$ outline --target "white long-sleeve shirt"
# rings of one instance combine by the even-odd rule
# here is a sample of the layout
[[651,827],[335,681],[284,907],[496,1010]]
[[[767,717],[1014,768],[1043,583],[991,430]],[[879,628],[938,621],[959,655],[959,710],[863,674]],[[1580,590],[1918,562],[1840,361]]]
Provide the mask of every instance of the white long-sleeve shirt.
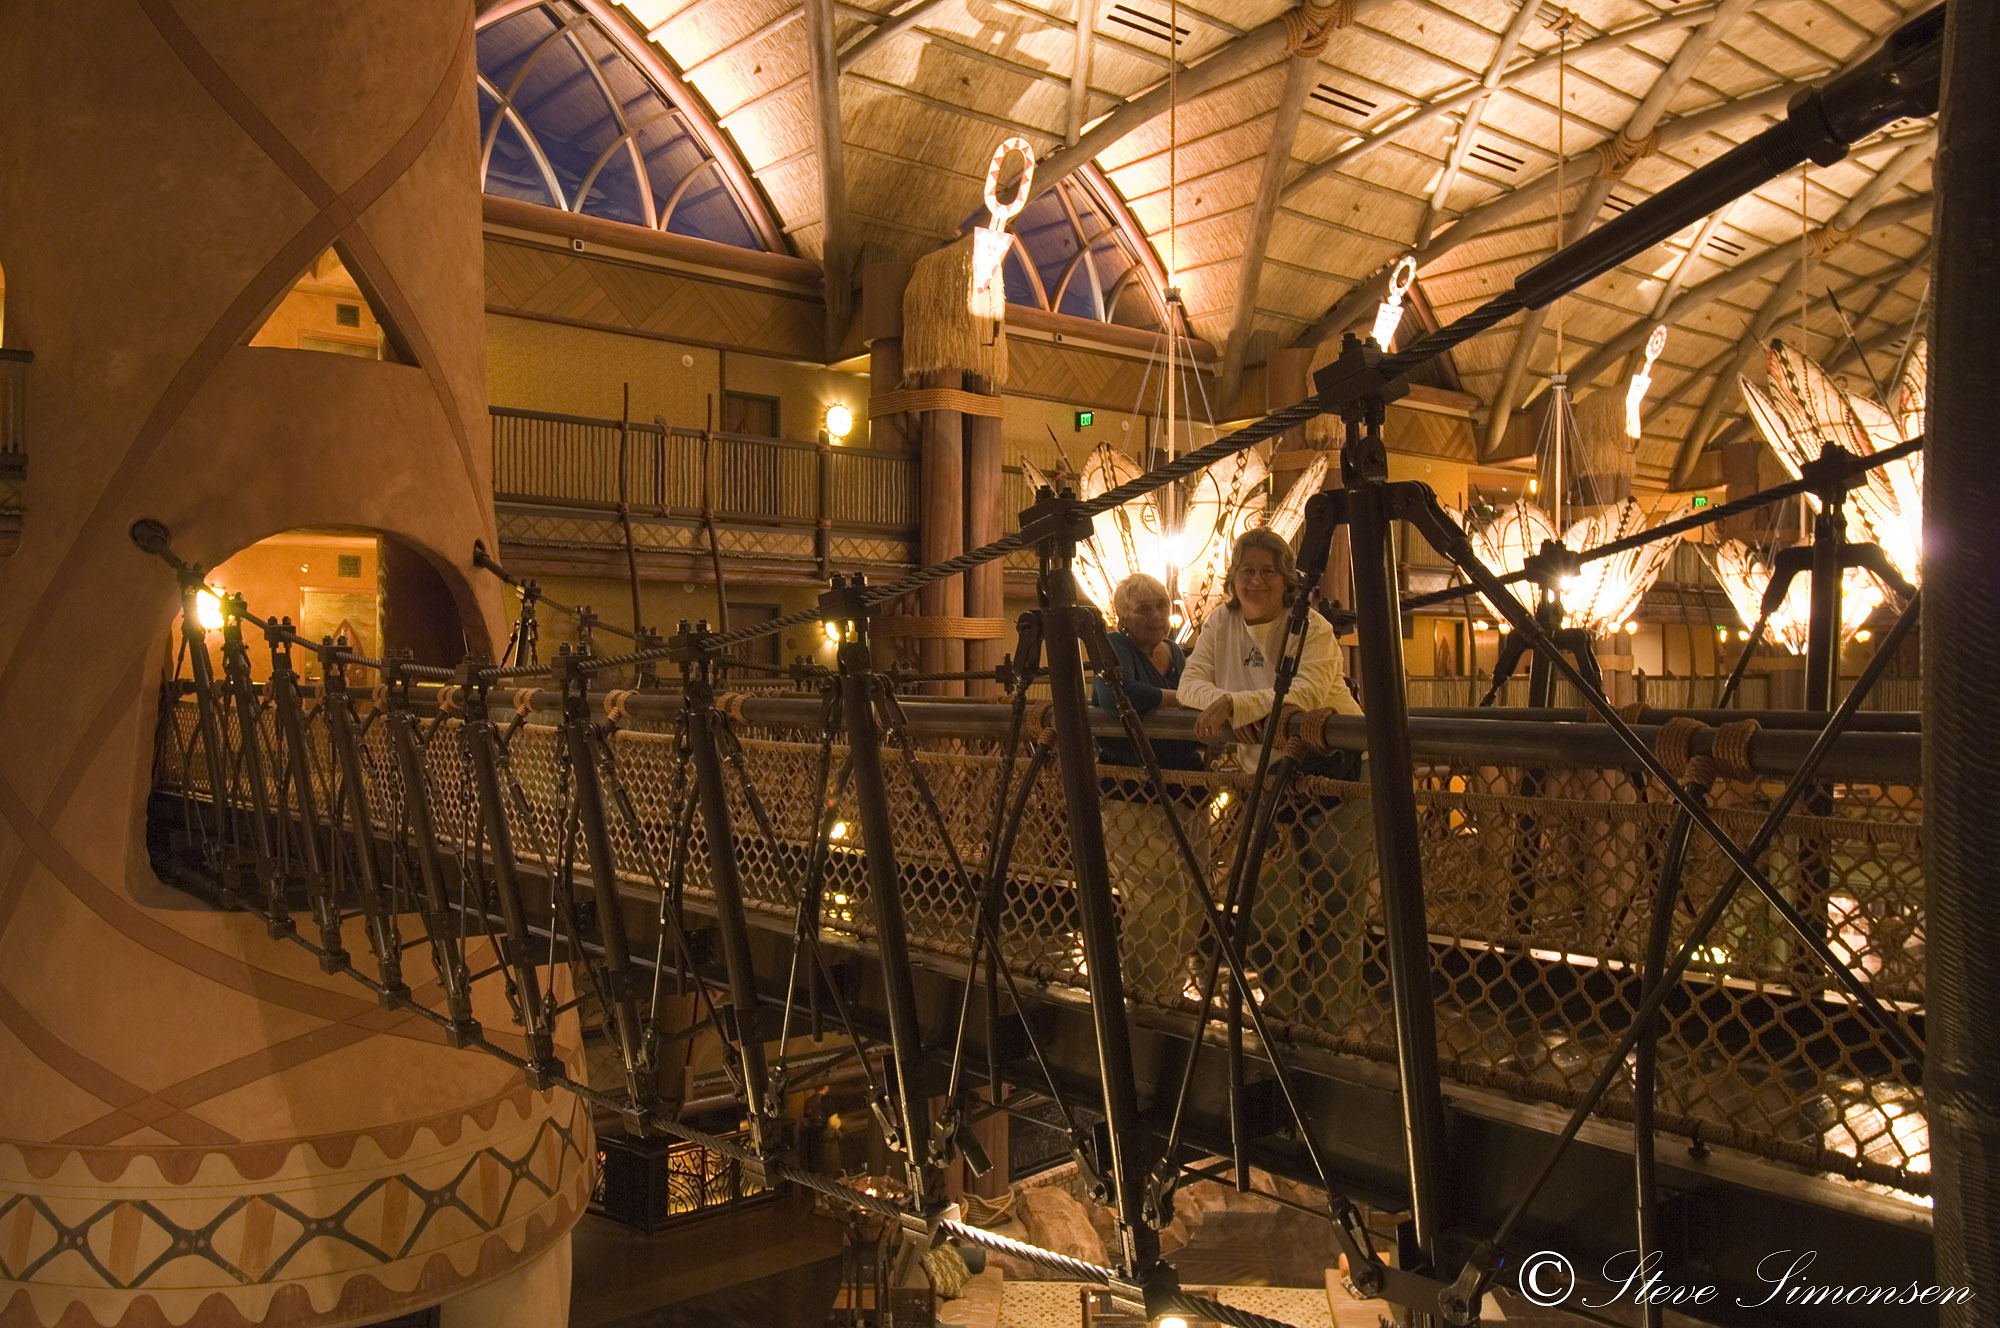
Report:
[[[1283,644],[1286,614],[1257,626],[1244,623],[1241,612],[1225,605],[1214,612],[1204,625],[1186,664],[1177,692],[1179,704],[1201,711],[1227,695],[1232,701],[1230,725],[1240,727],[1264,718],[1272,708],[1278,654]],[[1285,700],[1301,709],[1331,709],[1343,714],[1361,714],[1361,708],[1346,683],[1333,630],[1317,612],[1307,614],[1307,626],[1300,664]]]

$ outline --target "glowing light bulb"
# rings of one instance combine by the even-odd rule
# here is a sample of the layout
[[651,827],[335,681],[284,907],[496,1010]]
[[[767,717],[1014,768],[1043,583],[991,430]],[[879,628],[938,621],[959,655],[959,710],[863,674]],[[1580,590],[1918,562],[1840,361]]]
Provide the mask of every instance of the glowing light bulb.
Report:
[[842,634],[840,626],[836,622],[826,621],[822,625],[823,634],[828,643],[837,644],[841,640]]
[[829,830],[829,838],[835,840],[843,839],[848,835],[849,825],[844,821],[836,821]]
[[1492,625],[1489,621],[1481,619],[1475,621],[1473,625],[1475,630],[1480,632],[1491,630]]
[[1872,637],[1872,633],[1867,629],[1862,629],[1855,632],[1853,638],[1856,642],[1867,643]]
[[1716,629],[1717,635],[1719,641],[1727,641],[1729,637],[1729,632],[1727,628],[1718,626]]
[[1740,628],[1736,634],[1739,641],[1747,642],[1750,638],[1749,631]]
[[1188,1328],[1188,1320],[1176,1315],[1165,1315],[1156,1321],[1156,1328]]
[[198,592],[196,599],[197,622],[204,631],[215,631],[222,628],[225,620],[220,599],[211,591],[205,589]]
[[1527,483],[1527,491],[1529,495],[1533,495],[1538,494],[1539,488],[1539,483],[1538,479],[1530,478]]
[[1628,620],[1623,625],[1623,631],[1629,634],[1635,634],[1638,629],[1638,623]]
[[825,417],[825,429],[829,436],[837,440],[845,439],[853,429],[854,419],[852,411],[844,404],[836,403],[827,409]]

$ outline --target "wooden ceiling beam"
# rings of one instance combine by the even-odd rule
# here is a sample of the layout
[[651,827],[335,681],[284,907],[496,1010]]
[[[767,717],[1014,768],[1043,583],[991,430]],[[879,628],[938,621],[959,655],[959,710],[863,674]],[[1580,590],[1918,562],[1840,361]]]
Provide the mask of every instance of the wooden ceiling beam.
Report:
[[[1175,80],[1164,80],[1119,104],[1079,136],[1077,143],[1057,150],[1037,166],[1033,183],[1034,194],[1043,193],[1134,131],[1165,112],[1176,90],[1183,101],[1205,94],[1241,73],[1266,66],[1284,56],[1291,33],[1287,11],[1246,32],[1180,72]],[[1354,0],[1352,15],[1355,20],[1396,0]]]
[[[1558,173],[1553,169],[1471,210],[1425,244],[1412,248],[1420,267],[1545,200],[1554,194]],[[1745,118],[1781,111],[1797,87],[1782,84],[1745,98],[1734,99],[1667,122],[1660,127],[1659,152]],[[1393,264],[1386,264],[1333,305],[1296,345],[1316,344],[1370,317],[1385,292]],[[1569,159],[1567,171],[1594,170],[1600,155],[1596,144]]]
[[834,0],[806,0],[806,38],[815,136],[818,146],[822,209],[822,247],[827,355],[831,355],[844,339],[851,305],[852,238],[843,148],[844,138],[839,95],[840,63],[836,45]]
[[1507,66],[1512,62],[1530,25],[1539,15],[1541,0],[1522,0],[1515,15],[1502,35],[1479,91],[1467,105],[1442,171],[1427,203],[1424,219],[1419,225],[1416,237],[1419,243],[1428,239],[1478,131],[1491,96],[1502,84]]
[[926,15],[949,0],[914,0],[914,2],[892,13],[866,34],[849,46],[838,58],[838,71],[845,72],[874,51],[911,27]]
[[1097,0],[1078,0],[1077,19],[1073,26],[1074,45],[1064,140],[1065,146],[1073,146],[1078,142],[1087,118],[1088,88],[1093,59]]
[[[1409,116],[1341,150],[1332,157],[1305,170],[1285,187],[1286,199],[1339,172],[1379,148],[1438,117],[1464,108],[1498,90],[1505,90],[1557,67],[1556,54],[1538,57],[1507,72],[1489,89],[1482,80],[1414,110]],[[1695,27],[1714,15],[1715,6],[1706,6],[1637,23],[1578,46],[1568,54],[1572,61],[1588,54],[1622,48],[1638,38]]]
[[1233,402],[1237,392],[1257,311],[1256,304],[1264,257],[1269,245],[1284,181],[1292,160],[1292,150],[1303,116],[1304,103],[1322,65],[1318,54],[1294,56],[1289,60],[1239,266],[1233,324],[1225,343],[1217,399]]
[[[1753,0],[1722,0],[1711,19],[1688,36],[1621,131],[1621,139],[1643,143],[1659,126],[1670,103],[1692,77],[1697,67],[1715,51],[1725,34],[1748,12]],[[1491,397],[1482,451],[1493,453],[1502,441],[1524,374],[1551,308],[1530,310],[1524,317],[1497,391]],[[1618,177],[1600,172],[1594,173],[1560,235],[1563,248],[1574,244],[1591,230]]]
[[[1580,361],[1569,374],[1572,389],[1584,388],[1618,360],[1642,346],[1655,323],[1679,323],[1697,309],[1750,280],[1779,275],[1779,291],[1766,298],[1756,317],[1760,317],[1790,282],[1790,299],[1797,299],[1797,241],[1787,240],[1735,265],[1627,327],[1595,353]],[[1932,139],[1928,137],[1903,149],[1845,205],[1828,226],[1830,231],[1857,232],[1898,224],[1927,215],[1931,206],[1928,194],[1879,206],[1873,206],[1931,154]]]

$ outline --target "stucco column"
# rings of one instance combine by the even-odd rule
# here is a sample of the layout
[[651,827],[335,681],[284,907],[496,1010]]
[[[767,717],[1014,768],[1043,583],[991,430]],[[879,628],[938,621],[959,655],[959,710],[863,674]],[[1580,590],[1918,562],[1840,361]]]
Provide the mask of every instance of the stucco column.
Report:
[[[474,539],[494,544],[486,405],[471,2],[411,6],[392,0],[245,7],[225,0],[23,0],[0,9],[0,238],[10,336],[32,350],[29,512],[18,553],[0,561],[0,1087],[0,1321],[12,1326],[180,1323],[315,1326],[376,1321],[483,1285],[565,1240],[588,1195],[589,1117],[572,1100],[530,1091],[504,1063],[444,1048],[429,1024],[387,1009],[245,915],[218,912],[160,884],[147,866],[144,821],[161,665],[177,605],[173,576],[127,537],[136,518],[166,522],[182,557],[211,566],[263,536],[332,524],[389,533],[420,552],[470,625],[498,626],[499,588],[469,567]],[[403,354],[398,364],[246,343],[328,246],[336,246]],[[424,958],[413,950],[407,968],[420,1000],[435,998]],[[480,1012],[497,1036],[512,1028],[503,1008]]]

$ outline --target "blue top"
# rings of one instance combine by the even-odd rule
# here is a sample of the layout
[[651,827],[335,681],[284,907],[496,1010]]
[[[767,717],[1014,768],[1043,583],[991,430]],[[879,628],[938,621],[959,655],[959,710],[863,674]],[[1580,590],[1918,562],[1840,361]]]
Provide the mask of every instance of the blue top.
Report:
[[[1180,645],[1168,639],[1169,663],[1164,674],[1123,632],[1109,632],[1107,638],[1119,662],[1121,686],[1139,714],[1149,714],[1162,704],[1164,690],[1177,687],[1186,661]],[[1206,750],[1201,743],[1182,740],[1161,740],[1152,744],[1162,769],[1202,769]],[[1110,765],[1140,766],[1138,752],[1125,738],[1099,738],[1099,761]],[[1092,703],[1099,708],[1116,715],[1115,701],[1107,682],[1101,676],[1093,681]],[[1116,791],[1130,797],[1138,792],[1136,783],[1133,788]]]

